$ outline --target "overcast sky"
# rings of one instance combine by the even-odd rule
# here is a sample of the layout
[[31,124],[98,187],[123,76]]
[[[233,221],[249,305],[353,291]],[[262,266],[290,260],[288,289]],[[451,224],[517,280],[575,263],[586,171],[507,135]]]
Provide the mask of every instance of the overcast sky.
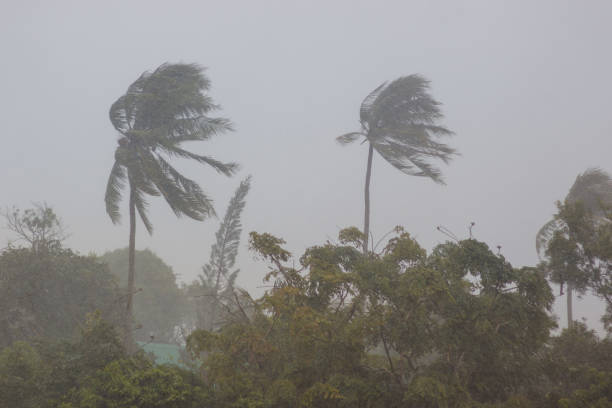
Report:
[[[334,239],[343,226],[362,225],[364,180],[367,150],[365,145],[338,146],[334,136],[359,128],[358,111],[362,99],[383,81],[418,72],[431,80],[433,95],[444,104],[445,125],[457,133],[450,142],[462,155],[443,169],[448,186],[441,186],[423,178],[405,176],[375,155],[372,180],[372,228],[375,241],[396,225],[404,225],[427,250],[447,239],[435,229],[441,224],[462,238],[468,236],[468,223],[475,221],[474,236],[500,250],[516,266],[536,264],[534,235],[555,211],[555,201],[563,198],[579,173],[594,165],[612,172],[611,72],[612,2],[608,1],[323,1],[4,1],[0,6],[0,121],[2,128],[0,171],[3,180],[0,206],[28,207],[32,202],[45,201],[54,207],[71,230],[67,245],[83,253],[100,253],[128,245],[128,222],[115,227],[105,213],[103,196],[118,137],[108,118],[108,108],[143,71],[153,69],[164,62],[193,62],[205,65],[212,84],[211,95],[223,108],[218,114],[232,119],[236,132],[188,147],[226,161],[239,161],[242,171],[230,180],[198,165],[180,163],[178,167],[201,184],[214,200],[220,216],[242,177],[254,175],[243,218],[245,234],[238,262],[243,270],[238,283],[256,292],[267,267],[247,252],[246,233],[253,230],[283,237],[296,257],[308,246]],[[154,201],[150,211],[156,232],[149,238],[138,225],[137,248],[151,248],[169,264],[184,282],[192,280],[206,261],[219,221],[177,220],[162,199]],[[602,304],[588,299],[576,305],[575,317],[587,316],[589,325],[598,328]],[[555,308],[564,327],[564,300],[559,299]],[[8,241],[8,231],[0,230],[0,241]]]

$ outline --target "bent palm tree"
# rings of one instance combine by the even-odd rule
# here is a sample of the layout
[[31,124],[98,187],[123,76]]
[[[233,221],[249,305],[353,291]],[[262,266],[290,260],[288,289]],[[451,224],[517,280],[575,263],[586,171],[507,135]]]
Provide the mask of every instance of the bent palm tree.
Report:
[[362,138],[369,144],[365,186],[365,203],[363,252],[367,252],[369,236],[370,203],[369,190],[374,148],[387,162],[408,175],[428,177],[437,183],[444,184],[440,170],[432,162],[435,158],[447,163],[457,151],[449,146],[439,141],[440,137],[449,136],[454,133],[437,123],[443,118],[438,102],[429,94],[429,81],[419,75],[409,75],[381,85],[369,94],[361,104],[360,113],[361,131],[344,134],[336,138],[340,144],[348,144]]
[[[581,203],[585,210],[589,212],[596,219],[604,219],[608,207],[612,205],[612,178],[607,173],[600,169],[596,168],[590,168],[583,173],[578,175],[565,199],[565,204],[574,204]],[[564,221],[556,215],[552,220],[543,225],[536,235],[536,250],[540,259],[545,261],[548,257],[546,252],[551,242],[556,234],[561,234],[566,235],[570,234],[569,228],[565,221]],[[573,286],[571,282],[567,282],[560,281],[561,287],[566,282],[567,312],[568,329],[572,326],[573,319],[572,298]]]
[[202,220],[214,214],[212,203],[196,182],[185,177],[169,164],[169,159],[175,157],[191,159],[214,168],[218,172],[230,177],[236,170],[238,165],[231,163],[222,163],[210,157],[195,154],[180,147],[185,142],[202,141],[231,129],[231,124],[227,119],[207,117],[209,113],[218,108],[205,93],[211,85],[203,73],[203,68],[194,64],[162,64],[156,71],[143,73],[111,107],[109,113],[112,124],[119,133],[118,145],[115,152],[115,162],[111,170],[105,194],[106,211],[115,225],[120,221],[119,203],[122,195],[122,189],[127,186],[129,190],[129,214],[130,222],[128,279],[126,315],[124,321],[126,346],[131,346],[131,323],[134,288],[134,267],[136,211],[148,232],[152,234],[152,225],[148,217],[146,196],[163,196],[177,217],[184,215],[196,220]]

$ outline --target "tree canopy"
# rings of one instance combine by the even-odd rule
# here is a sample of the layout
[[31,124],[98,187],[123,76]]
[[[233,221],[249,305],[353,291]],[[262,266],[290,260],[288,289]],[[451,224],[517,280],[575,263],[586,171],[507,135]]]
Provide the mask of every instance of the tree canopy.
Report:
[[[134,296],[134,320],[137,327],[134,332],[134,339],[138,341],[175,342],[180,338],[180,334],[176,332],[179,326],[186,307],[186,301],[176,281],[176,276],[171,267],[149,249],[136,252],[135,256],[136,262],[135,287],[137,291]],[[124,248],[105,253],[100,257],[101,261],[107,264],[110,271],[117,279],[121,287],[126,287],[127,277],[125,273],[128,267],[128,249]]]
[[106,320],[117,324],[121,315],[117,305],[121,298],[121,293],[114,278],[104,263],[94,256],[81,256],[67,249],[56,249],[52,251],[39,251],[33,248],[9,248],[0,253],[0,346],[4,347],[15,341],[40,338],[59,339],[71,338],[77,334],[88,313],[99,311]]
[[544,345],[554,324],[548,314],[554,298],[544,277],[532,268],[513,268],[503,257],[493,254],[485,244],[472,240],[442,245],[428,255],[409,234],[400,229],[380,254],[363,255],[359,250],[363,236],[357,229],[341,231],[338,245],[330,243],[308,249],[300,258],[300,269],[290,266],[290,254],[281,247],[283,241],[267,234],[251,233],[251,246],[273,266],[267,277],[274,287],[253,304],[254,315],[243,315],[217,332],[195,331],[187,342],[194,353],[206,352],[203,369],[209,382],[215,384],[213,394],[220,406],[235,406],[240,403],[274,407],[289,406],[337,407],[352,406],[377,407],[412,406],[475,406],[480,403],[505,402],[527,386],[529,363]]

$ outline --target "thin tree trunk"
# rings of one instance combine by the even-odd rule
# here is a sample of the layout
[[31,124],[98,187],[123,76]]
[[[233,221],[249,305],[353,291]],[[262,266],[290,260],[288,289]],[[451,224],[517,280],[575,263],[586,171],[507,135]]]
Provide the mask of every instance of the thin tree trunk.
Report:
[[572,296],[573,286],[569,283],[567,283],[567,319],[568,321],[567,326],[570,330],[573,326],[573,307],[572,302],[573,304]]
[[127,305],[124,325],[125,327],[125,346],[127,350],[133,350],[133,335],[132,330],[133,308],[134,283],[135,267],[135,245],[136,225],[135,202],[135,193],[132,188],[130,192],[129,209],[130,225],[129,246],[128,255],[129,259]]
[[370,184],[372,164],[373,154],[373,145],[369,142],[369,147],[367,167],[365,185],[365,202],[364,225],[364,235],[363,250],[364,254],[368,252],[368,245],[370,230],[369,232],[370,226]]
[[213,331],[217,312],[217,303],[219,300],[219,287],[221,271],[221,267],[219,265],[219,271],[218,269],[216,279],[213,297],[213,304],[211,305],[209,326],[208,331]]

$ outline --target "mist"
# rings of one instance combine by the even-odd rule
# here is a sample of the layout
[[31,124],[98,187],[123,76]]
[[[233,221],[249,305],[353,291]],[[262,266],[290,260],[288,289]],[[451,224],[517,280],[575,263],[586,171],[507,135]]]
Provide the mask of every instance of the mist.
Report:
[[[160,1],[52,2],[34,1],[6,2],[0,6],[0,45],[4,55],[0,70],[0,115],[5,143],[0,152],[0,172],[4,177],[1,207],[29,208],[34,203],[47,202],[61,218],[69,234],[64,245],[82,254],[102,254],[128,246],[129,230],[127,192],[121,204],[122,223],[114,226],[105,211],[104,194],[119,135],[108,118],[109,108],[141,74],[165,63],[194,63],[203,66],[211,85],[209,94],[220,107],[214,115],[232,120],[234,130],[205,141],[186,144],[188,150],[240,165],[240,170],[230,179],[196,163],[176,160],[177,169],[198,183],[212,200],[217,215],[200,222],[174,215],[162,197],[150,199],[149,215],[155,231],[149,236],[139,219],[136,228],[136,250],[151,249],[186,285],[196,279],[206,264],[225,210],[240,181],[251,175],[251,187],[242,216],[242,231],[236,264],[240,269],[236,284],[258,297],[264,292],[269,265],[248,249],[248,232],[269,233],[284,240],[294,262],[311,246],[337,241],[343,227],[363,227],[363,195],[368,149],[367,144],[338,145],[336,136],[360,129],[359,111],[362,100],[381,83],[414,73],[426,77],[445,117],[440,122],[455,134],[445,141],[460,153],[447,164],[439,163],[446,185],[401,173],[375,151],[372,165],[370,230],[374,244],[399,224],[428,251],[449,240],[439,226],[461,239],[473,237],[501,254],[516,267],[538,265],[534,236],[557,211],[556,202],[565,198],[577,175],[594,166],[612,173],[609,157],[612,147],[610,105],[612,61],[610,54],[612,3],[605,1],[469,1],[465,2],[339,1],[290,2],[265,0],[260,2],[182,1],[172,5]],[[603,336],[604,302],[588,293],[581,299],[574,299],[574,317]],[[566,328],[565,299],[553,283],[558,328]],[[10,230],[0,229],[1,247],[15,238]]]

